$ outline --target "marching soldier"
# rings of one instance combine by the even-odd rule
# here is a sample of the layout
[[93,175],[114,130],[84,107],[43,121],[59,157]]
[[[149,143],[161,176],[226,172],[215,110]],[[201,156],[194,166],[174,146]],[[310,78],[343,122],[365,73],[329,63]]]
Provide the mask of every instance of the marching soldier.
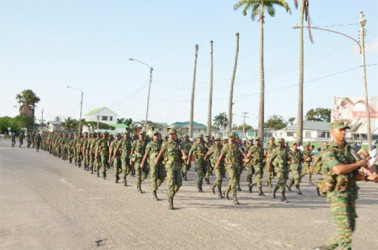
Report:
[[194,156],[195,160],[195,168],[198,176],[197,179],[197,184],[198,190],[199,192],[203,192],[202,186],[203,180],[205,176],[206,170],[206,162],[204,159],[204,157],[207,151],[207,148],[203,140],[202,136],[198,136],[195,143],[192,146],[189,152],[188,158],[187,160],[187,164],[190,164],[192,155]]
[[132,145],[131,154],[132,161],[134,165],[135,174],[137,179],[137,190],[141,193],[143,193],[141,186],[142,182],[147,178],[148,174],[148,166],[145,166],[141,167],[141,163],[144,155],[147,144],[147,143],[145,139],[145,132],[141,131],[139,135],[139,139],[134,141],[133,141]]
[[253,186],[257,185],[259,189],[259,196],[265,196],[265,195],[262,190],[263,166],[264,167],[263,163],[264,157],[264,149],[261,142],[260,138],[256,138],[255,141],[255,145],[249,148],[247,155],[247,163],[251,157],[251,162],[253,170],[256,176],[255,180],[251,183],[249,185],[249,192],[253,192],[252,191]]
[[[186,153],[184,154],[188,155],[190,150],[192,146],[190,140],[189,141],[189,137],[186,133],[186,135],[184,135],[183,142],[181,144],[182,150]],[[186,160],[183,164],[182,172],[183,178],[186,182],[187,180],[187,174],[191,166],[191,165],[190,161],[189,164]]]
[[290,169],[293,177],[292,178],[289,182],[290,182],[287,186],[288,190],[292,192],[291,188],[294,184],[298,192],[297,193],[298,195],[302,195],[302,193],[300,189],[300,180],[302,165],[303,158],[302,153],[298,148],[298,143],[294,142],[292,146],[292,150],[289,155],[290,161]]
[[221,144],[219,136],[214,137],[214,143],[206,154],[204,158],[206,162],[209,158],[213,169],[215,169],[216,179],[214,183],[212,189],[214,195],[216,186],[218,188],[218,192],[219,198],[224,198],[221,190],[223,177],[225,174],[224,162],[223,158],[220,163],[219,168],[215,168],[216,163],[221,153],[222,149],[222,144]]

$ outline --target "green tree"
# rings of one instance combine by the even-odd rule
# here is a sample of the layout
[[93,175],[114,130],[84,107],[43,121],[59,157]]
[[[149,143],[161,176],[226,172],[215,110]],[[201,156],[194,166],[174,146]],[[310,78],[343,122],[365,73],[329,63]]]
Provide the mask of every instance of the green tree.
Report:
[[125,122],[125,118],[117,118],[117,124],[121,124]]
[[220,113],[214,117],[213,122],[214,122],[214,126],[223,131],[224,131],[225,126],[226,126],[228,121],[227,114],[225,112],[221,112],[223,113]]
[[306,114],[306,120],[313,121],[317,121],[330,122],[331,118],[331,109],[323,108],[318,108],[314,109],[310,109]]
[[237,10],[242,7],[243,9],[242,13],[245,17],[248,13],[248,10],[251,9],[251,18],[253,22],[259,16],[260,24],[260,90],[259,113],[258,136],[262,138],[264,137],[264,96],[265,94],[264,65],[264,16],[266,11],[273,18],[276,12],[274,7],[277,6],[285,8],[286,12],[291,14],[291,10],[287,2],[283,0],[239,0],[234,6],[234,10]]
[[282,116],[276,115],[274,115],[270,117],[268,121],[264,123],[265,128],[270,128],[276,130],[282,129],[286,127],[287,125],[287,124]]
[[21,93],[17,94],[16,99],[17,101],[20,105],[19,111],[21,117],[25,117],[25,119],[18,119],[25,122],[25,123],[21,126],[26,127],[30,130],[32,129],[34,125],[35,109],[36,105],[40,100],[40,99],[32,90],[28,89],[27,90],[23,90]]
[[[246,123],[244,129],[247,130],[252,130],[253,128],[251,125],[247,124]],[[237,131],[238,130],[243,130],[243,124],[242,124],[238,126],[236,126]]]
[[78,121],[74,119],[70,118],[72,117],[68,117],[63,120],[65,121],[61,123],[61,126],[70,132],[73,132],[78,126]]
[[295,117],[291,117],[288,119],[288,123],[291,125],[293,125],[294,122],[296,118]]

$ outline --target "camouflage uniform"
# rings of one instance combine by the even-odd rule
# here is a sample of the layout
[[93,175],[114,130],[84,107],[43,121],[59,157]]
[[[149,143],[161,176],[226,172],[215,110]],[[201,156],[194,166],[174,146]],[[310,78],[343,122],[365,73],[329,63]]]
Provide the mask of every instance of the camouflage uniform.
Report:
[[119,141],[120,135],[116,135],[116,140],[112,141],[109,147],[110,148],[111,156],[109,157],[112,161],[114,170],[115,178],[115,183],[118,183],[119,179],[120,179],[119,176],[122,170],[121,157],[121,150],[122,142],[120,139]]
[[336,228],[336,232],[331,236],[326,245],[329,249],[335,249],[337,246],[341,249],[351,249],[352,233],[355,229],[355,219],[357,218],[355,204],[358,197],[357,191],[358,187],[355,179],[358,172],[357,169],[347,174],[343,174],[337,175],[332,171],[332,167],[341,164],[350,164],[356,162],[351,154],[351,147],[345,142],[343,146],[339,146],[335,142],[331,142],[326,147],[322,155],[322,160],[324,165],[325,179],[325,183],[328,188],[327,195],[327,200],[331,206],[331,212],[334,218],[334,224]]
[[[186,155],[188,155],[190,150],[192,146],[190,142],[186,139],[181,144],[182,149]],[[182,173],[184,180],[187,180],[187,173],[189,170],[191,166],[190,162],[189,164],[185,161],[183,164]],[[186,134],[185,137],[185,138],[189,138],[188,137]]]
[[201,142],[196,141],[192,146],[189,153],[189,156],[193,155],[195,159],[195,169],[197,173],[198,177],[197,178],[197,185],[199,192],[203,192],[202,187],[203,179],[207,170],[207,167],[206,162],[204,159],[204,157],[207,151],[207,148],[204,142],[201,139]]
[[160,151],[161,147],[160,143],[155,141],[150,141],[146,147],[146,151],[145,153],[148,157],[147,161],[151,172],[151,187],[154,194],[154,198],[155,196],[157,200],[156,193],[156,192],[158,188],[163,182],[165,178],[165,172],[163,167],[161,163],[159,162],[156,164],[155,162],[156,158]]
[[102,167],[103,174],[103,178],[105,179],[108,166],[109,149],[108,145],[108,141],[105,134],[103,136],[98,142],[98,149],[97,147],[100,157],[100,164],[97,169],[97,176],[99,176],[100,167],[101,169]]
[[145,139],[137,139],[139,140],[135,140],[132,144],[132,156],[131,154],[132,161],[134,165],[135,174],[137,179],[137,188],[139,192],[142,192],[141,185],[142,181],[143,181],[147,178],[148,174],[148,166],[144,165],[142,169],[140,165],[140,164],[145,153],[145,151],[147,143]]
[[293,186],[294,184],[300,196],[302,194],[300,190],[300,180],[302,165],[303,158],[302,154],[300,150],[297,149],[290,152],[292,153],[289,154],[290,162],[290,168],[292,175],[292,179],[288,182],[290,182],[288,186],[288,190],[291,191],[292,184]]
[[282,201],[287,201],[285,194],[285,187],[288,176],[288,160],[289,158],[287,149],[283,146],[284,141],[281,137],[278,141],[280,144],[280,146],[276,147],[273,151],[271,162],[273,160],[276,162],[275,171],[278,178],[277,183],[273,191],[273,198],[276,198],[276,191],[279,190],[282,194]]
[[[264,196],[264,194],[262,190],[263,167],[264,167],[263,163],[264,157],[264,149],[260,143],[260,142],[255,143],[257,144],[249,148],[248,152],[248,156],[252,158],[251,163],[253,171],[252,173],[255,173],[256,176],[254,181],[249,186],[251,192],[253,186],[256,185],[259,187],[260,193],[259,191],[259,196]],[[257,139],[257,141],[260,141],[260,139]],[[252,175],[250,177],[252,180]]]
[[307,146],[306,146],[303,152],[303,161],[304,159],[303,166],[301,175],[301,179],[302,178],[307,175],[309,175],[309,183],[312,184],[312,175],[310,171],[310,164],[312,156],[312,154],[310,150],[309,150]]
[[[221,189],[222,185],[223,177],[225,174],[224,160],[222,159],[220,163],[219,168],[215,168],[216,163],[221,153],[222,149],[222,145],[221,144],[217,145],[215,142],[210,148],[206,155],[206,159],[209,156],[212,169],[215,169],[216,180],[214,182],[212,190],[215,195],[215,190],[216,186],[218,189],[218,193],[220,198],[224,198],[223,197]],[[219,138],[214,139],[219,141]]]
[[268,166],[273,153],[273,151],[277,146],[274,144],[271,145],[269,142],[265,147],[266,156],[266,160],[267,178],[267,184],[271,189],[272,187],[272,179],[274,178],[275,174],[275,162],[273,162],[273,166],[269,169],[269,167]]
[[123,177],[124,186],[127,186],[127,177],[129,174],[131,170],[130,161],[130,155],[132,146],[130,138],[124,138],[122,139],[121,150],[122,151],[121,158],[121,162]]

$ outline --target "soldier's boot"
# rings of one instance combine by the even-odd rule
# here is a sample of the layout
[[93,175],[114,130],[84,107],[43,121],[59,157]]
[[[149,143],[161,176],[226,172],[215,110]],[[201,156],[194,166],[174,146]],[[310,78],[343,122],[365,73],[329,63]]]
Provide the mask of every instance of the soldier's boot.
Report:
[[249,186],[249,193],[253,193],[252,192],[253,185],[254,186],[257,184],[250,183]]
[[262,190],[262,187],[259,187],[259,194],[257,195],[261,196],[265,196],[265,195]]
[[276,197],[276,193],[278,189],[276,186],[273,191],[273,196],[274,200]]
[[101,176],[100,175],[99,171],[97,169],[97,177]]
[[106,179],[106,175],[107,176],[105,171],[104,173],[103,171],[103,179]]
[[209,178],[207,177],[205,177],[205,180],[208,185],[210,184]]
[[228,188],[227,191],[224,192],[224,195],[225,199],[229,200],[229,194],[230,190]]
[[288,190],[288,191],[292,192],[291,186],[292,188],[293,183],[290,183],[290,185],[286,185],[286,186]]
[[310,185],[314,185],[312,181],[312,180],[311,176],[312,178],[311,174],[309,177],[309,183]]
[[272,191],[273,187],[271,181],[267,181],[267,185]]
[[137,188],[138,192],[143,193],[142,188],[141,190],[141,186],[137,186]]
[[212,190],[213,194],[215,194],[215,191],[216,185],[213,185]]
[[93,168],[92,166],[90,169],[91,170],[91,174],[93,174],[94,173]]
[[157,201],[159,200],[157,196],[157,192],[155,189],[153,192],[153,199]]
[[219,198],[224,198],[223,193],[222,195],[221,187],[218,187],[218,194]]
[[237,186],[237,191],[242,191],[241,186],[240,188],[240,183],[238,182],[237,184],[238,188]]
[[169,210],[173,210],[174,209],[173,202],[173,198],[169,198],[168,202],[169,202],[168,210],[169,208]]
[[239,205],[240,204],[237,198],[236,194],[233,194],[233,201],[234,205]]
[[127,186],[127,179],[125,178],[124,177],[123,182],[124,186]]
[[316,187],[316,192],[318,196],[321,196],[320,192],[319,187]]
[[281,193],[282,195],[281,201],[287,203],[288,203],[288,201],[285,195],[285,192],[284,191]]
[[115,178],[115,183],[118,183],[119,179],[119,177],[117,175]]
[[187,173],[185,173],[184,176],[184,181],[185,181],[189,180],[187,178]]
[[202,185],[203,184],[198,184],[198,191],[202,193],[203,192]]
[[302,193],[299,187],[300,186],[296,186],[297,192],[298,195],[302,195]]

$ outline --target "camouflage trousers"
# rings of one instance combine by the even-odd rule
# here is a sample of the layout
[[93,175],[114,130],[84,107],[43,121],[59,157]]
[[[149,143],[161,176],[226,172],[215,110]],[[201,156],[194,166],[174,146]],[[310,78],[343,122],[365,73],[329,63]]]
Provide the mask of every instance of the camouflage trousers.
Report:
[[209,162],[211,161],[205,161],[206,167],[206,171],[205,176],[207,179],[211,177],[210,176],[212,175],[214,169],[211,163]]
[[351,247],[352,237],[352,233],[355,229],[355,220],[357,216],[355,209],[355,200],[350,198],[345,197],[341,197],[337,195],[333,192],[328,192],[327,199],[331,206],[331,212],[333,216],[335,225],[336,231],[329,239],[325,245],[330,249],[336,249],[334,248],[339,247],[338,249],[348,250],[352,249]]
[[180,188],[182,184],[182,175],[181,164],[177,162],[173,161],[172,163],[167,163],[165,166],[167,185],[167,194],[169,199],[173,199],[175,195],[178,191]]
[[182,172],[185,176],[189,170],[191,166],[190,162],[189,164],[184,163],[183,165]]
[[119,176],[122,171],[122,165],[120,156],[116,156],[113,161],[114,174],[117,181],[120,179]]
[[90,163],[90,159],[89,150],[85,150],[84,153],[83,159],[84,163],[84,166],[88,167]]
[[149,162],[151,177],[151,187],[152,191],[157,191],[158,187],[164,182],[165,176],[165,171],[164,167],[160,164],[155,164],[153,161]]
[[300,177],[302,178],[307,175],[309,175],[309,182],[313,181],[312,180],[312,174],[310,172],[310,168],[309,163],[305,163],[307,162],[303,163],[302,173],[301,173]]
[[255,164],[257,165],[253,165],[253,167],[255,175],[255,179],[252,183],[252,185],[257,185],[258,187],[262,187],[263,170],[263,165],[261,164]]
[[297,164],[293,164],[295,165],[291,165],[290,168],[292,175],[292,177],[289,184],[290,188],[293,185],[295,185],[295,187],[299,188],[301,175],[301,166]]
[[[267,175],[267,179],[266,180],[269,186],[270,185],[271,185],[273,178],[276,176],[275,167],[273,164],[272,169],[271,167],[270,171],[268,171],[269,167],[268,169],[268,164],[266,164]],[[267,162],[269,162],[268,160]]]
[[142,169],[140,166],[141,161],[137,161],[134,163],[135,175],[137,182],[137,187],[141,187],[141,183],[147,178],[149,170],[148,166],[146,164]]
[[238,183],[237,176],[240,169],[240,166],[236,164],[232,164],[234,165],[230,165],[226,166],[226,170],[228,174],[229,181],[227,187],[227,192],[232,191],[232,194],[235,195],[236,195],[237,191],[237,185]]
[[108,154],[101,153],[100,156],[100,163],[97,169],[97,176],[99,176],[100,168],[102,168],[102,172],[104,177],[106,177],[106,174],[108,166]]
[[213,187],[218,187],[218,190],[221,190],[223,178],[225,174],[225,170],[224,165],[220,165],[219,168],[213,168],[215,169],[215,173],[216,179],[214,182]]
[[250,163],[249,162],[246,166],[247,172],[248,170],[246,178],[248,183],[248,184],[252,184],[252,178],[255,173],[255,171],[252,164]]
[[126,184],[127,175],[128,176],[131,171],[131,169],[129,157],[123,156],[121,156],[121,160],[122,174],[123,179]]
[[278,177],[276,185],[274,189],[275,190],[279,190],[281,192],[285,192],[285,187],[288,176],[288,173],[286,169],[278,169],[277,172],[277,177]]
[[207,170],[207,166],[206,161],[203,160],[203,158],[195,161],[197,162],[194,164],[196,164],[195,168],[198,176],[197,179],[197,183],[198,185],[202,185],[203,181],[203,179]]

